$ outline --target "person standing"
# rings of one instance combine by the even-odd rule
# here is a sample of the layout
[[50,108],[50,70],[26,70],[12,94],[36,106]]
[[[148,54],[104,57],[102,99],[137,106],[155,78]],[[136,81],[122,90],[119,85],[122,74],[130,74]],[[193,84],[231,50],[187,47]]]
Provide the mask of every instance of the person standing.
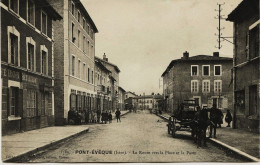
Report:
[[121,113],[118,107],[116,112],[115,112],[117,120],[117,122],[120,121],[121,123],[120,116]]
[[112,115],[110,110],[108,117],[109,123],[112,123]]
[[225,121],[228,123],[227,127],[230,127],[230,123],[232,120],[232,116],[229,109],[228,108],[227,113],[225,117]]
[[209,111],[210,111],[210,121],[214,122],[212,123],[214,124],[210,125],[210,139],[212,136],[212,131],[214,128],[214,138],[216,138],[216,131],[217,125],[219,122],[218,116],[217,113],[218,113],[216,107],[213,106]]

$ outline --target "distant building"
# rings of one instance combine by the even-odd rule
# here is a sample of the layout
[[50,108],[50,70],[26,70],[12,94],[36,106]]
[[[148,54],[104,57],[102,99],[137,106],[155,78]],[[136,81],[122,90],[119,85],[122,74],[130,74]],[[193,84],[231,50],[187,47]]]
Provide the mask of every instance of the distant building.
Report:
[[142,95],[144,96],[139,96],[133,97],[134,108],[136,108],[140,110],[147,110],[158,109],[158,100],[164,99],[162,95]]
[[131,98],[132,97],[136,97],[137,96],[134,92],[128,91],[125,93],[125,99]]
[[234,103],[234,119],[233,124],[235,128],[241,128],[251,130],[249,131],[259,132],[260,128],[259,118],[260,102],[260,58],[259,51],[260,47],[259,30],[260,23],[259,14],[259,0],[243,0],[228,16],[227,20],[233,22],[234,22],[234,51],[233,74]]
[[200,55],[189,57],[189,52],[184,52],[181,59],[172,60],[167,68],[162,75],[163,79],[163,93],[165,101],[165,109],[167,112],[171,112],[175,111],[184,100],[195,100],[197,104],[201,107],[211,107],[215,106],[220,109],[232,109],[232,91],[231,80],[232,58],[220,57],[218,52],[214,52],[213,56],[207,55]]
[[1,6],[1,67],[2,89],[2,107],[1,111],[2,121],[2,135],[9,134],[41,128],[54,125],[54,94],[53,90],[54,86],[54,63],[53,59],[56,54],[54,56],[53,47],[53,26],[52,22],[56,20],[61,20],[62,18],[47,1],[43,0],[39,1],[27,0],[4,0],[0,2]]
[[95,92],[95,73],[94,69],[95,63],[95,35],[98,31],[93,21],[80,0],[47,0],[52,4],[59,14],[63,16],[63,21],[55,23],[54,26],[55,41],[54,48],[55,55],[54,59],[55,81],[55,86],[54,90],[55,94],[55,125],[63,125],[68,123],[68,111],[71,110],[82,114],[85,122],[94,117],[93,116],[97,110],[97,105],[96,100],[97,96],[97,92]]
[[132,110],[134,105],[133,98],[137,96],[134,92],[128,91],[126,92],[125,93],[125,98],[124,102],[125,104],[125,108],[126,110],[130,110],[131,109]]
[[123,88],[119,86],[118,90],[119,88],[118,97],[118,108],[120,108],[120,110],[125,110],[125,101],[124,103],[125,97],[125,92],[126,92]]
[[118,95],[119,79],[119,75],[120,71],[118,67],[114,64],[108,61],[108,59],[104,53],[103,58],[104,59],[98,58],[100,57],[95,57],[95,59],[103,64],[107,69],[111,71],[111,73],[110,78],[111,78],[113,82],[112,82],[113,84],[111,88],[112,106],[111,104],[112,108],[112,111],[115,111],[118,106]]

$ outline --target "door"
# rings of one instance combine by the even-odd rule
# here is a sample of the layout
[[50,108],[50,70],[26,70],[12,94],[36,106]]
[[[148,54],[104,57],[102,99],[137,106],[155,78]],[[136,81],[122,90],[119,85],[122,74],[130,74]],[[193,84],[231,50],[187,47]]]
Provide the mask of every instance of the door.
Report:
[[255,85],[253,85],[249,87],[249,113],[250,115],[254,115],[257,114],[257,86]]

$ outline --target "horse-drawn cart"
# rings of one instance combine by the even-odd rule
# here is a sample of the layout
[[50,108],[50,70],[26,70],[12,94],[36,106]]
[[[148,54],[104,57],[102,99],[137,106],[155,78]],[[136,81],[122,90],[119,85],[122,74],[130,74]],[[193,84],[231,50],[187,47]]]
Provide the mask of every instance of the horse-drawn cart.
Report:
[[179,131],[188,131],[188,130],[192,132],[192,137],[194,134],[194,119],[196,114],[198,110],[199,105],[195,103],[195,100],[184,100],[184,102],[180,104],[179,108],[174,113],[169,119],[167,126],[168,128],[168,134],[171,134],[173,138],[174,137],[176,136],[176,132]]

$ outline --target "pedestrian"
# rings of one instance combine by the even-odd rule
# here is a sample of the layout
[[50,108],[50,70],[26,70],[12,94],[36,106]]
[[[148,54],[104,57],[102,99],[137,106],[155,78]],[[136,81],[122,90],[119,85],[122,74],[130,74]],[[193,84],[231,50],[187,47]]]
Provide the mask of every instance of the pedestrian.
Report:
[[218,127],[221,128],[221,124],[223,124],[223,118],[224,116],[221,110],[217,108],[216,107],[217,113],[218,123]]
[[225,117],[225,121],[228,123],[227,127],[230,127],[230,123],[232,120],[232,116],[229,109],[228,108],[227,113]]
[[115,112],[117,120],[117,122],[120,121],[121,123],[120,116],[121,113],[118,107],[116,112]]
[[107,124],[108,118],[108,112],[106,111],[104,115],[104,119],[106,125]]
[[110,110],[108,117],[109,123],[112,123],[112,114]]
[[97,123],[100,123],[101,110],[98,110],[97,113]]
[[210,122],[211,120],[213,124],[211,125],[210,126],[210,139],[212,136],[212,130],[214,130],[214,138],[216,138],[216,131],[217,125],[219,121],[218,117],[217,113],[218,114],[217,110],[215,106],[214,106],[209,110],[210,114]]

